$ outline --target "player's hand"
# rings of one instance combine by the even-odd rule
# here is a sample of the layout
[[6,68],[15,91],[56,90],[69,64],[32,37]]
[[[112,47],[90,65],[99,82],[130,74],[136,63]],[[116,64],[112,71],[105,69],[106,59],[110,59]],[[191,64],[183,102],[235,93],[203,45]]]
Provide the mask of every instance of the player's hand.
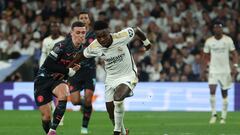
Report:
[[238,71],[238,65],[234,65],[232,68],[231,74],[234,79],[235,79],[236,75],[237,77]]
[[200,75],[200,79],[201,81],[205,81],[206,79],[206,72],[201,72]]
[[61,80],[66,76],[64,74],[60,73],[54,73],[51,75],[54,79],[55,80]]
[[75,64],[74,62],[74,66],[71,68],[75,71],[78,71],[79,70],[81,66],[79,64]]

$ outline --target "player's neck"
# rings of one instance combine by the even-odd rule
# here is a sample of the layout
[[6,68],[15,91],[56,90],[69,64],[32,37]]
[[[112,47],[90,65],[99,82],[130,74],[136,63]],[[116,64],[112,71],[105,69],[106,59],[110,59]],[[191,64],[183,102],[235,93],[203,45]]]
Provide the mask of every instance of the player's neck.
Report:
[[72,40],[74,48],[79,48],[81,45],[81,43],[78,43],[74,40]]
[[110,36],[111,37],[110,40],[112,41],[110,41],[108,46],[107,47],[107,48],[111,46],[113,42],[113,38],[111,34]]
[[216,38],[214,39],[220,40],[223,36],[223,34],[221,34],[213,36]]
[[53,39],[56,39],[61,35],[57,34],[53,34],[55,35],[51,35],[52,40]]
[[89,26],[85,26],[87,32],[88,30],[89,32],[90,27],[89,29]]

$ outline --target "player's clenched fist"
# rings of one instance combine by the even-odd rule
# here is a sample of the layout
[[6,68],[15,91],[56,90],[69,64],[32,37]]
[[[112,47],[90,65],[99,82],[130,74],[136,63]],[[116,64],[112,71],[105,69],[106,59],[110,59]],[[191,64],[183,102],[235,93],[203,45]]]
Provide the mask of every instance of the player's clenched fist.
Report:
[[[69,69],[68,76],[72,77],[73,76],[75,75],[76,71],[78,71],[79,70],[81,66],[79,64],[75,64],[74,62],[74,66],[70,68]],[[50,76],[54,76],[52,77],[56,80],[60,80],[64,79],[65,75],[61,73],[54,73]]]

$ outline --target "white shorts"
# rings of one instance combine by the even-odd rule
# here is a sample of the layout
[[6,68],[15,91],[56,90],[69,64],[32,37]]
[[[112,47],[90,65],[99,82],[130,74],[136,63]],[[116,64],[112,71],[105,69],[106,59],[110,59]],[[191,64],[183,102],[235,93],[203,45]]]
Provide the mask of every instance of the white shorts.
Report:
[[105,85],[105,102],[109,102],[113,101],[113,98],[115,90],[116,87],[121,84],[125,84],[132,90],[133,90],[138,82],[138,78],[134,75],[135,76],[128,76],[119,78],[112,80],[106,80]]
[[221,89],[226,90],[230,88],[231,88],[232,82],[232,78],[230,73],[210,73],[208,79],[209,86],[210,85],[217,85],[219,83],[221,87]]

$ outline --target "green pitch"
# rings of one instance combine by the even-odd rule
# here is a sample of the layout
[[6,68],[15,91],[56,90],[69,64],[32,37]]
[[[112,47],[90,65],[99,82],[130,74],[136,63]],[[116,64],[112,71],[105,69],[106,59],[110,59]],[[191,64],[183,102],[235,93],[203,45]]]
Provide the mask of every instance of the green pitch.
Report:
[[[125,126],[130,129],[130,135],[240,135],[240,112],[232,112],[228,113],[228,117],[226,125],[221,125],[218,123],[211,125],[208,124],[210,113],[208,112],[125,112]],[[40,117],[40,113],[37,111],[0,111],[0,135],[45,135],[41,127]],[[90,135],[112,135],[112,127],[106,112],[94,112],[89,126]],[[82,117],[81,112],[67,112],[65,116],[64,126],[59,127],[57,131],[58,135],[80,135],[80,124]]]

